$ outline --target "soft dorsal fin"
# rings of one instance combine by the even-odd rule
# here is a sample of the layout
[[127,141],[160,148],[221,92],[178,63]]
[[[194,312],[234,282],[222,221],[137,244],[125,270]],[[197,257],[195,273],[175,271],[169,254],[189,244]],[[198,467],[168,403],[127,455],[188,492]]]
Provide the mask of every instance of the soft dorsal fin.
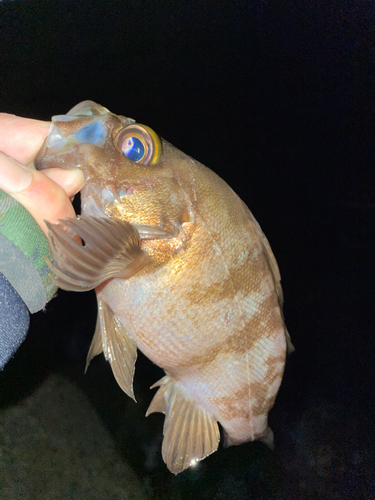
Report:
[[185,395],[181,386],[167,375],[151,387],[161,386],[151,403],[146,416],[154,412],[166,413],[163,431],[164,437],[162,447],[162,457],[168,468],[172,473],[177,474],[211,454],[217,450],[220,438],[219,428],[216,419]]
[[99,299],[98,302],[98,320],[94,336],[87,357],[86,370],[92,358],[103,351],[106,360],[110,362],[112,370],[116,380],[123,391],[130,397],[135,400],[133,389],[133,380],[137,355],[137,347],[135,342],[126,332],[119,318],[114,314],[112,310],[104,301]]

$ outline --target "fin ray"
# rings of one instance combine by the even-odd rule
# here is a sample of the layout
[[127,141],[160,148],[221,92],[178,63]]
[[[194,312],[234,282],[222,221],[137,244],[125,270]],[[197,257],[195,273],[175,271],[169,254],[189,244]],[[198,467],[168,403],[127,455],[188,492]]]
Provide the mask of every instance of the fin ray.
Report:
[[164,436],[162,447],[162,457],[168,468],[172,473],[177,474],[216,451],[218,447],[220,436],[218,425],[214,417],[185,395],[181,387],[167,375],[157,383],[160,387],[149,407],[146,416],[154,412],[166,413],[163,432]]
[[[48,237],[53,256],[52,262],[46,259],[47,263],[55,276],[51,276],[52,281],[60,288],[71,291],[87,291],[94,288],[104,281],[113,277],[126,278],[133,275],[149,263],[149,256],[141,250],[139,233],[133,225],[125,221],[114,219],[94,217],[81,215],[76,219],[70,218],[59,221],[57,225],[46,223],[49,229]],[[72,238],[75,233],[85,241],[85,246],[80,245]]]
[[106,360],[110,362],[113,373],[116,380],[119,385],[124,392],[136,402],[133,390],[133,380],[135,369],[135,364],[137,356],[137,347],[135,342],[126,332],[119,318],[115,315],[110,307],[102,300],[98,300],[98,310],[103,349]]
[[140,225],[134,224],[134,226],[137,230],[139,234],[141,239],[168,239],[176,237],[175,235],[167,231],[162,230],[157,227],[145,225]]

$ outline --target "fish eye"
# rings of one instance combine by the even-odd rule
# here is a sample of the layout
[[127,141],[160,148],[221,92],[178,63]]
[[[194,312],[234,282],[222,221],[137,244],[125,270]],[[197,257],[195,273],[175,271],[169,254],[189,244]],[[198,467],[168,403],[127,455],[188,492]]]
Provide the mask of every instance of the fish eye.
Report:
[[126,126],[119,131],[114,138],[113,142],[116,149],[130,160],[136,163],[140,163],[146,165],[152,165],[156,164],[160,161],[162,154],[162,144],[159,137],[150,127],[141,124],[135,123]]

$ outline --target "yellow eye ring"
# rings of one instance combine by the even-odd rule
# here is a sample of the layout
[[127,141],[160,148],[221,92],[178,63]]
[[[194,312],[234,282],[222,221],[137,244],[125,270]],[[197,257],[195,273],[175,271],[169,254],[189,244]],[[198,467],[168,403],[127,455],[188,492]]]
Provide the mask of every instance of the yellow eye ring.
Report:
[[125,126],[117,133],[113,141],[116,149],[125,156],[132,161],[146,165],[155,165],[160,161],[163,151],[160,137],[149,127],[141,124],[136,123]]

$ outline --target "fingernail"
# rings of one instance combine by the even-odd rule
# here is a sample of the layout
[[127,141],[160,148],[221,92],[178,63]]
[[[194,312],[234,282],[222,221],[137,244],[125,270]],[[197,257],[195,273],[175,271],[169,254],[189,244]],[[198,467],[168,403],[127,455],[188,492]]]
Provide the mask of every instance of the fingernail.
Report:
[[13,159],[9,157],[2,152],[0,152],[0,188],[9,193],[14,194],[19,192],[27,188],[31,184],[32,178],[32,174],[28,168],[22,165]]
[[75,178],[75,184],[76,182],[78,186],[76,189],[73,194],[73,197],[82,189],[86,182],[82,171],[79,168],[72,170],[71,169],[70,173],[72,177],[72,181],[74,176]]

